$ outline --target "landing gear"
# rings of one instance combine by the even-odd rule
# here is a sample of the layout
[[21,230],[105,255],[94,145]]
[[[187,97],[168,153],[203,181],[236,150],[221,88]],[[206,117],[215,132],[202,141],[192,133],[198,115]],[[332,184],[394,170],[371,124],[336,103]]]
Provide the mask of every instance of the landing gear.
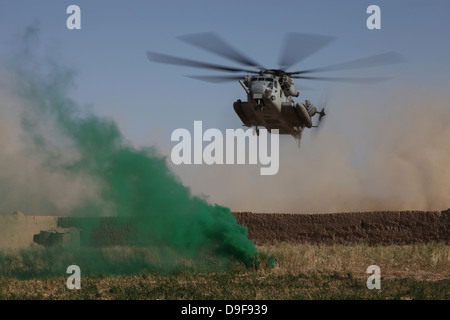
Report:
[[256,102],[254,108],[255,111],[262,111],[263,109],[263,104],[261,100],[259,99],[254,102]]
[[293,136],[296,141],[298,148],[300,148],[300,145],[302,134],[303,129],[302,129],[299,127],[295,128],[294,127],[294,132]]

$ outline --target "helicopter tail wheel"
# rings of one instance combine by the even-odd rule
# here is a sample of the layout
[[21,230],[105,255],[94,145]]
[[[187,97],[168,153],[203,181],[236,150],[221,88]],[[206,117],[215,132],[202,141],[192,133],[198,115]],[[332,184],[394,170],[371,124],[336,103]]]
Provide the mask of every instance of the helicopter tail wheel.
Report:
[[300,144],[302,136],[302,130],[300,129],[294,129],[294,134],[293,136],[296,141],[298,148],[300,148]]
[[253,131],[253,136],[256,134],[258,137],[260,132],[258,126],[257,128],[257,125]]

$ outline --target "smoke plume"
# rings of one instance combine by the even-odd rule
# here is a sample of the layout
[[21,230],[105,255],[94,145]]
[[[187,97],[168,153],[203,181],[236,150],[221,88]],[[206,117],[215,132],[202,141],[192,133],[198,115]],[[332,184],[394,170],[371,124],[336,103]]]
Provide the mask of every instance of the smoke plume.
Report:
[[[210,204],[203,199],[192,195],[188,187],[184,186],[166,165],[166,160],[153,148],[137,148],[124,138],[113,120],[97,116],[85,108],[80,107],[68,94],[73,85],[73,72],[62,67],[53,59],[47,58],[43,61],[36,57],[38,30],[32,26],[25,33],[21,47],[14,60],[2,67],[0,80],[0,173],[0,200],[2,213],[9,213],[17,209],[32,215],[84,216],[93,217],[110,216],[121,217],[116,221],[122,225],[133,224],[136,241],[140,246],[168,248],[175,260],[185,258],[201,259],[205,257],[226,261],[240,261],[249,266],[255,263],[256,250],[252,242],[248,240],[246,228],[238,224],[228,208]],[[81,226],[85,235],[84,243],[93,239],[89,231],[97,227],[90,221]]]

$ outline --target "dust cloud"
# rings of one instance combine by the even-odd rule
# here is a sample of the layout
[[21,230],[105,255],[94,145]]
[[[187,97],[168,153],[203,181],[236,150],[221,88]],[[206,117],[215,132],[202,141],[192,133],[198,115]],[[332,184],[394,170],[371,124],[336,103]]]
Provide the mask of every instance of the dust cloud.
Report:
[[389,93],[384,97],[378,87],[371,95],[370,89],[360,92],[346,90],[331,98],[328,115],[322,128],[316,133],[313,129],[304,131],[301,149],[297,149],[292,137],[280,136],[280,170],[276,176],[261,177],[254,166],[246,165],[221,166],[173,167],[178,175],[192,187],[193,192],[210,195],[210,200],[228,206],[234,211],[313,213],[351,212],[385,210],[443,210],[450,207],[450,90],[437,92],[419,88],[406,88],[396,81],[385,91]]

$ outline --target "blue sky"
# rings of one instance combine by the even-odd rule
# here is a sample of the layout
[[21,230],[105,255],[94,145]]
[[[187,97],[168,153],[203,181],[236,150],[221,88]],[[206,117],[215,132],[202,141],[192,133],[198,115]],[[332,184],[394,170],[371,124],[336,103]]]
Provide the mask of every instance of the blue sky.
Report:
[[[331,113],[330,126],[340,130],[354,149],[364,150],[370,146],[357,131],[364,129],[365,123],[355,123],[355,117],[345,113],[344,105],[353,101],[376,101],[382,107],[396,89],[425,90],[431,95],[448,90],[450,83],[450,36],[450,1],[360,1],[209,1],[203,0],[181,1],[177,0],[159,1],[22,1],[10,1],[0,0],[0,59],[8,59],[14,38],[29,25],[38,23],[41,33],[41,53],[50,51],[66,66],[76,71],[76,86],[71,96],[82,105],[90,105],[97,114],[114,118],[127,138],[137,145],[155,144],[167,155],[171,148],[170,133],[177,128],[192,128],[193,120],[204,120],[204,127],[237,128],[242,125],[231,107],[234,101],[245,98],[245,94],[238,83],[212,84],[188,78],[183,75],[221,74],[217,72],[149,62],[146,57],[147,50],[208,62],[237,66],[236,64],[177,40],[177,36],[200,32],[214,32],[241,51],[267,67],[275,67],[285,32],[301,32],[337,36],[333,43],[292,68],[297,69],[318,67],[390,51],[396,51],[408,59],[406,64],[377,68],[322,74],[333,76],[388,76],[396,79],[386,83],[370,86],[339,84],[311,81],[303,84],[316,90],[303,92],[299,100],[308,98],[315,104],[323,93],[331,91],[336,99]],[[81,7],[81,30],[70,31],[66,27],[66,9],[71,3]],[[381,30],[367,30],[366,25],[366,9],[371,3],[381,7]],[[296,147],[291,137],[286,137],[290,146]],[[353,158],[357,160],[360,155],[353,152]],[[349,126],[354,127],[352,131],[346,130]]]
[[[177,36],[191,33],[210,31],[217,33],[240,50],[266,66],[275,67],[285,32],[304,32],[338,36],[335,42],[293,68],[321,66],[393,50],[402,54],[409,60],[407,65],[357,71],[349,74],[362,76],[379,75],[395,76],[414,85],[427,86],[441,86],[443,82],[448,81],[450,42],[446,33],[450,28],[450,2],[444,1],[214,1],[2,1],[0,16],[0,47],[5,53],[12,37],[34,22],[40,23],[42,45],[58,51],[63,64],[77,71],[77,89],[72,93],[80,103],[92,103],[97,113],[121,118],[123,128],[132,140],[143,142],[149,128],[156,125],[171,128],[182,127],[196,119],[211,121],[211,127],[239,126],[238,120],[232,112],[231,103],[245,94],[237,83],[209,84],[182,77],[189,74],[217,74],[217,72],[151,63],[146,59],[145,52],[150,50],[216,63],[236,64],[177,40]],[[66,7],[71,4],[79,4],[82,14],[82,30],[70,31],[66,28]],[[366,28],[366,7],[371,4],[378,4],[382,11],[382,30],[371,31]],[[304,84],[317,90],[305,93],[310,99],[319,98],[321,89],[340,86],[322,82],[311,82]],[[347,75],[342,72],[335,75]]]

